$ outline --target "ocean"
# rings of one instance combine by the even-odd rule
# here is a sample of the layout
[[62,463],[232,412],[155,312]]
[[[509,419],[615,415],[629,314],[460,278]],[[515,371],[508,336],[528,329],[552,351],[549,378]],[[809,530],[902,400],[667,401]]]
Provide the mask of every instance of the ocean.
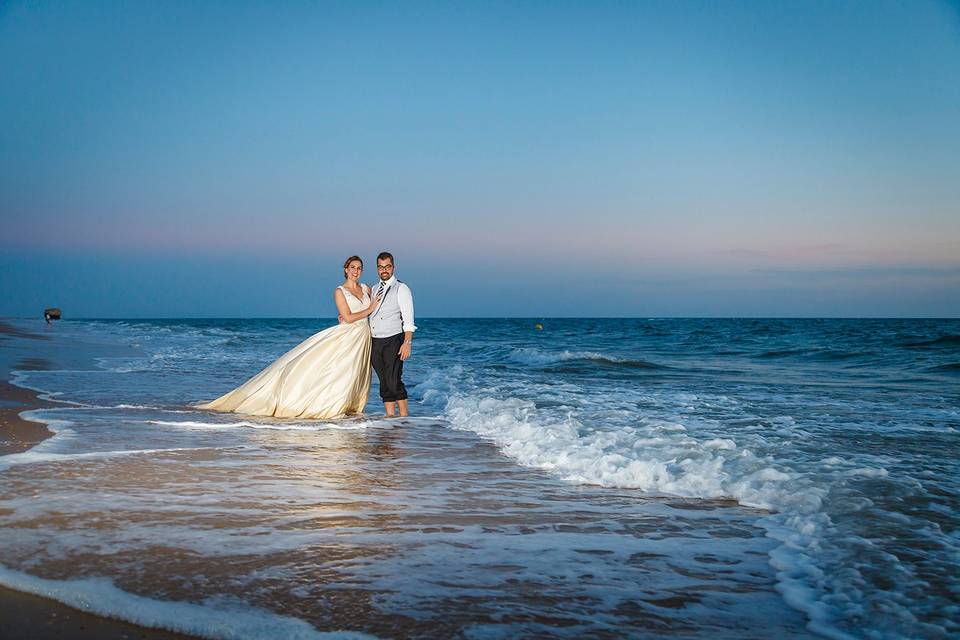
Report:
[[35,361],[52,363],[14,372],[13,382],[60,403],[28,414],[56,433],[30,451],[0,457],[0,584],[45,595],[94,612],[213,638],[414,637],[683,638],[960,638],[960,320],[730,319],[422,319],[404,375],[411,401],[411,418],[386,420],[374,380],[367,416],[336,421],[274,420],[190,409],[237,386],[288,349],[334,321],[318,319],[63,321],[46,328],[25,320],[13,323],[50,337],[31,346]]

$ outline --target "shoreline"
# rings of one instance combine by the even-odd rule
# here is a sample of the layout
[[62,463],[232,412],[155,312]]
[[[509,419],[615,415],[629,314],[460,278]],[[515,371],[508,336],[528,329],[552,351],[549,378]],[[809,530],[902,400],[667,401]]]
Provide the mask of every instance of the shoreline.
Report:
[[[198,637],[156,628],[144,627],[120,620],[100,616],[68,606],[56,600],[16,590],[0,585],[0,637],[4,640],[24,639],[39,640],[107,640],[115,639],[180,640],[194,640]],[[50,370],[54,364],[45,358],[34,357],[12,358],[0,357],[0,456],[25,452],[54,435],[43,423],[24,419],[20,414],[30,410],[60,406],[56,403],[40,398],[38,392],[14,385],[11,380],[13,370]],[[10,340],[50,340],[47,336],[22,330],[0,318],[0,352],[6,352],[10,347]]]
[[[13,370],[49,370],[51,363],[43,358],[22,358],[15,364],[0,360],[0,455],[24,452],[55,434],[42,423],[23,419],[20,414],[30,410],[55,406],[55,404],[41,399],[36,391],[17,386],[10,381]],[[24,331],[0,319],[0,348],[6,347],[6,342],[11,338],[18,338],[28,340],[49,340],[46,336]]]
[[55,406],[51,403],[41,400],[35,392],[17,387],[7,380],[0,381],[0,402],[5,406],[0,406],[0,455],[25,452],[41,442],[54,435],[44,424],[23,418],[20,414],[27,411]]
[[188,636],[163,629],[143,627],[117,619],[103,617],[70,607],[57,601],[29,593],[17,591],[0,585],[0,618],[2,625],[0,636],[3,640],[25,639],[36,640],[183,640],[196,640],[197,636]]

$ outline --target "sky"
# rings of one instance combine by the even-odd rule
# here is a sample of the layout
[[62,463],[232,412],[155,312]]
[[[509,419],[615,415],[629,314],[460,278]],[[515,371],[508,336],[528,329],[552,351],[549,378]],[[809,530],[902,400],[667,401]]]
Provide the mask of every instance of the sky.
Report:
[[0,316],[39,316],[45,306],[60,306],[67,317],[330,317],[345,257],[358,253],[367,263],[363,281],[375,282],[374,259],[381,249],[395,254],[398,277],[411,285],[419,317],[685,316],[960,317],[960,3],[954,1],[556,2],[130,2],[13,0],[0,4]]

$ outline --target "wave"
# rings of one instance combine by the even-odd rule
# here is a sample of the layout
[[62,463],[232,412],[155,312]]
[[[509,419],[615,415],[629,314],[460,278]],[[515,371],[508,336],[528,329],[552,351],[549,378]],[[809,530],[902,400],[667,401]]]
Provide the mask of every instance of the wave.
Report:
[[194,409],[176,409],[168,407],[152,405],[123,403],[114,405],[104,405],[72,403],[61,400],[57,400],[71,406],[59,407],[44,407],[43,412],[56,412],[93,411],[116,410],[149,411],[178,414],[189,413],[199,413]]
[[89,408],[93,406],[87,403],[78,402],[64,399],[60,397],[65,394],[61,391],[52,391],[39,387],[31,385],[24,380],[33,372],[26,371],[12,370],[10,377],[9,382],[15,386],[32,391],[36,392],[39,399],[80,408]]
[[[381,417],[377,418],[346,418],[332,421],[298,422],[263,422],[244,420],[233,422],[211,422],[196,420],[177,421],[173,420],[144,420],[142,424],[148,424],[186,428],[209,429],[221,429],[248,428],[274,430],[318,431],[325,430],[362,430],[374,427],[390,427],[410,424],[435,425],[443,420],[441,416],[418,416],[416,417],[392,418]],[[197,413],[188,411],[178,412],[173,413]]]
[[928,368],[927,371],[931,372],[940,373],[960,373],[960,362],[953,363],[949,363]]
[[222,599],[209,601],[202,604],[158,600],[125,592],[115,586],[111,580],[104,578],[89,578],[66,580],[45,579],[0,566],[0,584],[8,588],[49,598],[81,611],[126,621],[147,628],[161,629],[215,639],[239,640],[275,637],[296,640],[341,639],[367,639],[373,636],[355,632],[321,632],[305,621],[250,607],[249,604]]
[[[496,445],[500,451],[523,466],[540,469],[571,483],[641,490],[645,493],[712,500],[735,499],[740,505],[761,509],[757,522],[778,545],[770,553],[770,561],[777,571],[777,589],[791,606],[807,614],[811,630],[831,638],[853,638],[837,627],[849,607],[829,601],[832,587],[825,587],[818,578],[831,563],[849,567],[862,540],[849,532],[841,535],[829,511],[828,497],[852,483],[888,479],[889,470],[856,464],[854,460],[832,459],[826,470],[802,469],[768,454],[770,433],[752,437],[745,431],[742,438],[718,437],[717,431],[701,435],[682,421],[656,420],[637,415],[634,424],[612,429],[583,423],[574,412],[541,411],[533,401],[502,394],[491,388],[463,394],[456,385],[438,378],[428,382],[427,393],[447,393],[446,414],[453,429],[473,432]],[[792,418],[786,416],[770,421],[790,438],[803,434]]]
[[217,429],[248,428],[287,431],[319,431],[325,429],[353,430],[366,429],[370,423],[366,422],[328,422],[312,424],[294,423],[289,424],[279,423],[265,423],[245,421],[223,423],[217,422],[148,420],[143,422],[148,424],[186,428]]
[[81,453],[55,453],[42,450],[40,445],[25,452],[7,455],[0,457],[0,470],[4,470],[14,466],[29,464],[78,460],[87,460],[147,454],[219,449],[223,447],[179,447],[121,450],[85,452]]
[[196,413],[196,410],[190,409],[173,409],[165,407],[159,407],[150,405],[132,404],[123,403],[118,405],[99,407],[95,408],[112,409],[148,410],[159,411],[167,413]]
[[796,348],[792,349],[785,349],[771,350],[754,355],[753,357],[757,359],[772,359],[798,357],[804,357],[812,360],[827,361],[836,361],[845,360],[872,355],[866,352],[846,351],[833,349],[815,348]]
[[641,369],[667,369],[667,366],[658,364],[643,360],[634,360],[619,358],[601,353],[584,351],[574,352],[567,350],[560,352],[545,352],[535,349],[519,348],[513,350],[509,355],[509,359],[521,364],[540,367],[576,361],[591,362],[604,365]]
[[954,334],[947,334],[933,339],[907,342],[902,343],[901,346],[911,348],[935,347],[942,346],[955,346],[960,345],[960,335]]
[[454,394],[447,401],[446,414],[453,429],[471,431],[493,441],[505,454],[526,466],[550,471],[573,483],[636,489],[655,493],[706,499],[734,498],[742,505],[774,511],[789,508],[803,510],[820,507],[817,491],[807,494],[797,490],[795,475],[774,468],[771,460],[759,457],[726,438],[697,439],[689,435],[682,424],[664,422],[641,428],[624,427],[615,432],[593,431],[572,416],[559,420],[542,420],[533,401],[510,397],[498,398]]
[[799,349],[782,349],[766,351],[755,355],[754,357],[760,359],[766,359],[781,358],[808,355],[814,351],[810,349],[797,348]]

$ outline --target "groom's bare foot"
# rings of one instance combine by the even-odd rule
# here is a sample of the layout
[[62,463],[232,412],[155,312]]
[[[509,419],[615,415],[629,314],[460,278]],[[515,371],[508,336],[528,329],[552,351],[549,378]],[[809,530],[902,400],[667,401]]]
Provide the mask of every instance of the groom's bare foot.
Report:
[[399,408],[399,412],[401,417],[408,417],[408,401],[405,399],[397,401],[397,404]]
[[390,418],[391,417],[395,417],[396,409],[396,404],[398,403],[392,402],[385,402],[384,405],[386,417]]

